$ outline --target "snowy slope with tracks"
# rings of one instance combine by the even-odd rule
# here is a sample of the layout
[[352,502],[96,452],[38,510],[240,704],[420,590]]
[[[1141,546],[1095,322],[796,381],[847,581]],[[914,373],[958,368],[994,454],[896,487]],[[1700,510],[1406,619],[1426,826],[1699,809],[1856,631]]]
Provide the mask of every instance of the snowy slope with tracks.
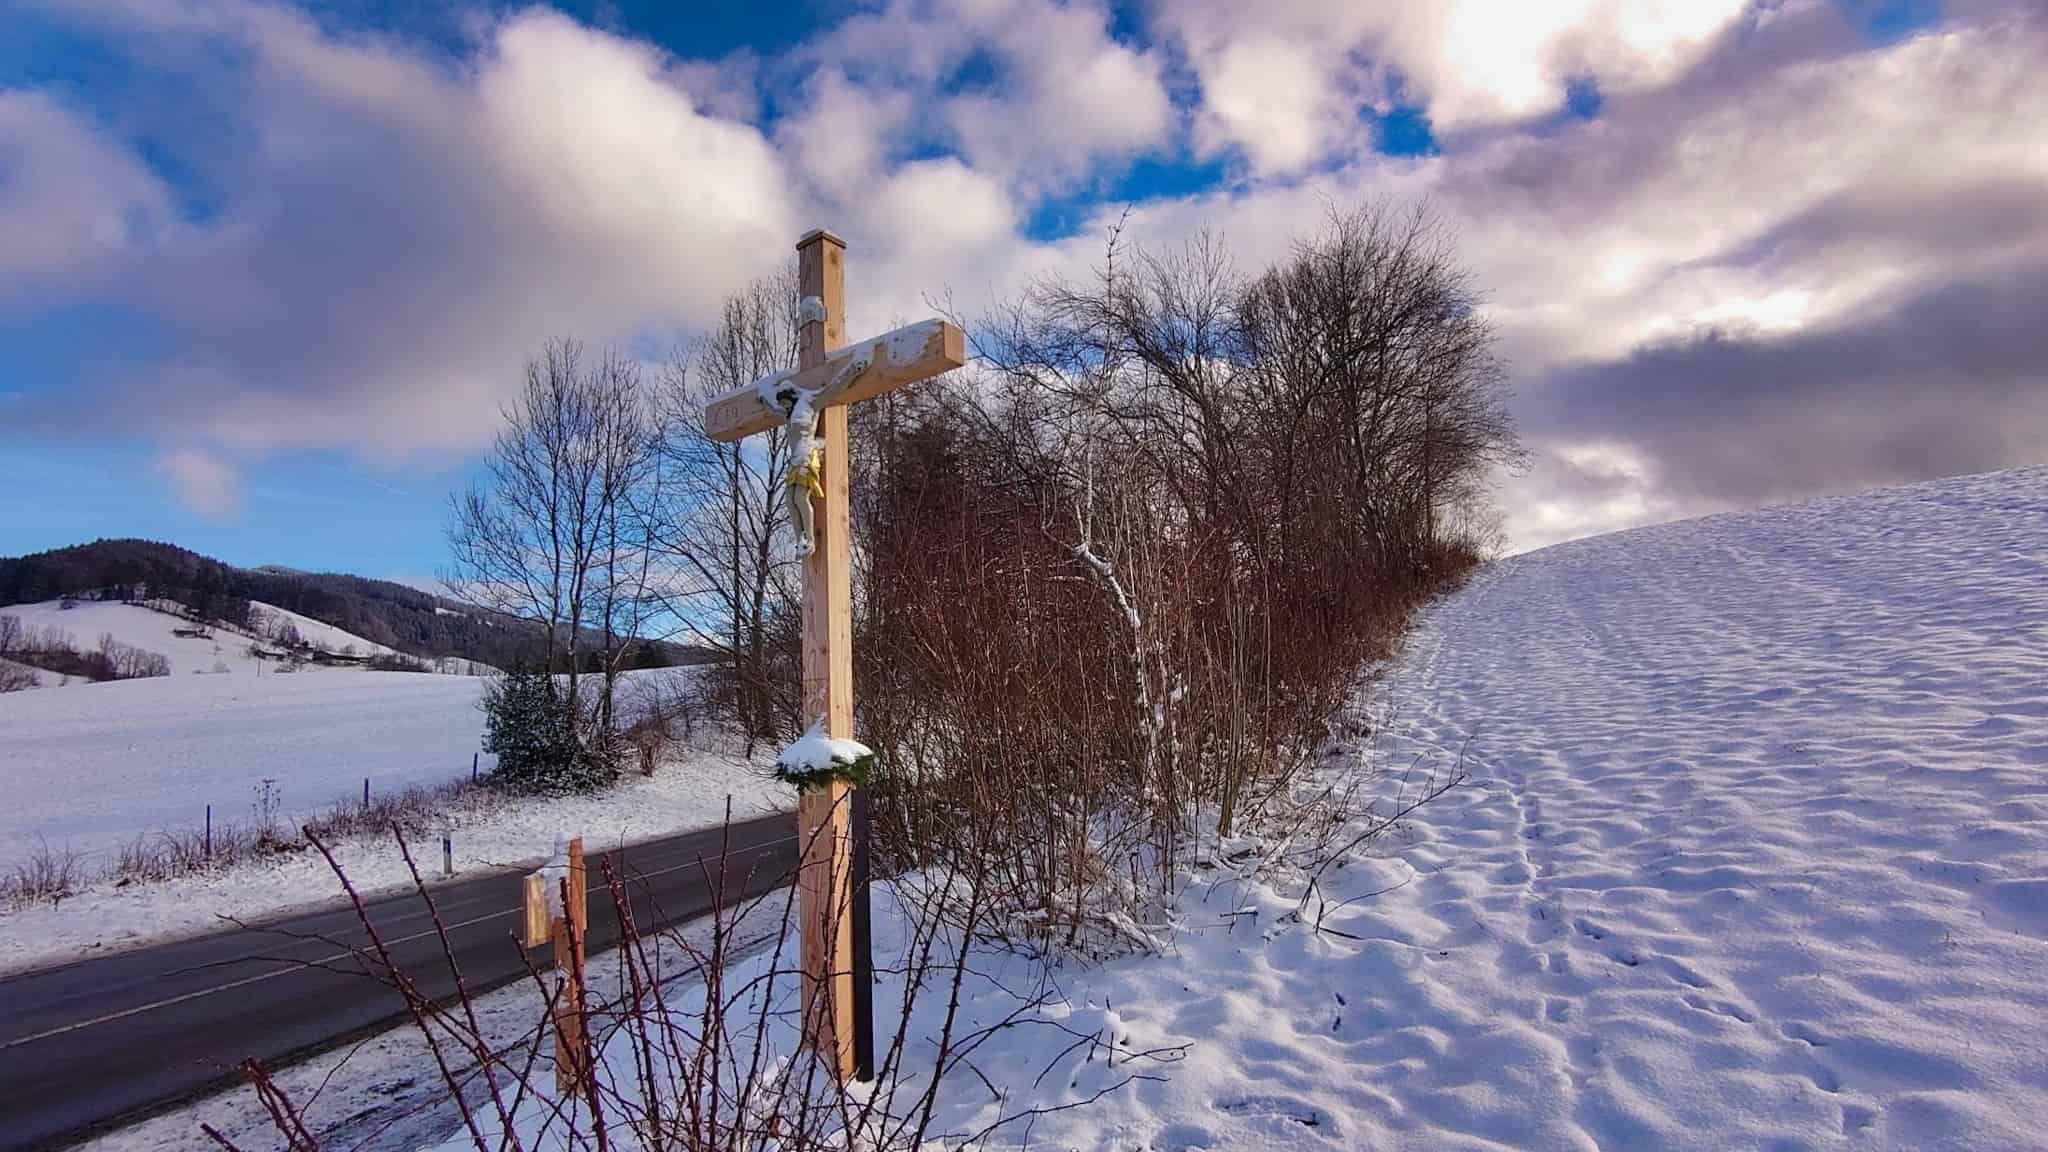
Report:
[[[1373,1146],[1467,1147],[1488,1139],[1523,1148],[2048,1148],[2048,818],[2048,469],[2028,469],[1630,531],[1504,560],[1429,615],[1395,687],[1410,724],[1392,751],[1464,748],[1475,782],[1422,817],[1407,857],[1421,880],[1349,929],[1413,940],[1419,961],[1394,967],[1396,984],[1357,990],[1389,1005],[1434,1005],[1426,1030],[1365,1028],[1354,1042],[1359,1078],[1387,1095],[1361,1119]],[[1428,1058],[1397,1074],[1399,1050],[1427,1037]]]

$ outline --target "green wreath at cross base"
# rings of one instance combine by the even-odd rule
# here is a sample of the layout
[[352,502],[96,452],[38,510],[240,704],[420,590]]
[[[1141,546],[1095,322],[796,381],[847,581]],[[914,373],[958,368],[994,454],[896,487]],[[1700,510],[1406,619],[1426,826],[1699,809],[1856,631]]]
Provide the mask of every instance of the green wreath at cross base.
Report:
[[793,769],[778,761],[774,772],[776,779],[795,785],[799,792],[826,788],[834,780],[843,781],[854,787],[865,787],[871,778],[876,758],[870,751],[849,762],[836,760],[828,767],[813,769]]

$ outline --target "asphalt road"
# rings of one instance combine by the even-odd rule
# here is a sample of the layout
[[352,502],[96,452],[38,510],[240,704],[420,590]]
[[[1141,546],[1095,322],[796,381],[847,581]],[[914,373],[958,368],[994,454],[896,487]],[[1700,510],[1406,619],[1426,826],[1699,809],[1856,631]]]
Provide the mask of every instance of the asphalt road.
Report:
[[[273,1068],[406,1018],[399,993],[373,980],[350,950],[370,943],[352,907],[345,906],[0,979],[0,1150],[56,1148],[240,1079],[239,1063],[252,1055]],[[503,872],[434,886],[430,891],[469,990],[475,993],[527,976],[513,937],[522,921],[523,881],[519,874]],[[635,923],[643,928],[685,921],[709,911],[713,895],[705,873],[717,877],[726,829],[711,829],[627,847],[615,855],[629,892]],[[426,903],[414,891],[369,901],[369,914],[398,966],[435,998],[454,994],[454,981]],[[783,883],[796,862],[794,819],[783,813],[731,826],[727,892],[762,892]],[[590,857],[589,950],[593,955],[618,939],[617,916],[595,857]]]

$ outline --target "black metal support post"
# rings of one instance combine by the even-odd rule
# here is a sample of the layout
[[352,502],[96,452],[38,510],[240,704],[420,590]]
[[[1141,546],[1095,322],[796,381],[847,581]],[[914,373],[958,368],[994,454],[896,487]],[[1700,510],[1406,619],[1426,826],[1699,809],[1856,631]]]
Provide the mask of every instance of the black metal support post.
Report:
[[852,872],[851,876],[854,1044],[855,1078],[863,1083],[874,1080],[873,964],[870,914],[871,824],[867,788],[853,788],[851,794]]

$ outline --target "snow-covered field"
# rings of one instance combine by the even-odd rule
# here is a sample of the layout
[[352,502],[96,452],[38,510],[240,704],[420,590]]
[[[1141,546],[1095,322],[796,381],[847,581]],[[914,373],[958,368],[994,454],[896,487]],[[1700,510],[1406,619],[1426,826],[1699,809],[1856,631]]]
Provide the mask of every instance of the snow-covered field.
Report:
[[[465,778],[476,760],[488,772],[495,758],[479,752],[483,727],[481,678],[309,668],[293,675],[181,675],[0,695],[0,784],[9,802],[0,808],[0,869],[44,850],[76,854],[86,875],[97,875],[128,843],[203,825],[209,802],[217,825],[251,823],[267,780],[275,797],[277,823],[286,827],[339,801],[360,797],[366,778],[374,795]],[[713,748],[682,749],[650,779],[633,775],[605,794],[511,803],[486,796],[465,800],[449,811],[460,871],[532,861],[547,854],[556,834],[582,834],[593,849],[717,824],[731,795],[736,818],[760,814],[789,799],[764,764],[750,764]],[[247,919],[339,896],[327,865],[310,851],[213,874],[120,888],[103,879],[58,904],[0,910],[0,971],[51,962],[216,927],[223,915]],[[354,882],[370,891],[409,882],[401,857],[389,843],[342,845],[339,855]],[[627,674],[620,690],[626,709],[650,686],[690,672],[674,669]]]
[[216,821],[247,822],[263,780],[274,780],[286,814],[304,814],[360,792],[366,777],[375,792],[466,777],[482,734],[483,716],[477,705],[484,681],[478,678],[343,670],[308,670],[292,674],[181,675],[0,695],[0,785],[9,799],[0,809],[0,866],[19,860],[45,843],[102,861],[121,845],[160,829],[198,827],[211,803]]
[[[203,827],[209,804],[216,823],[249,823],[266,780],[272,782],[280,820],[302,818],[345,798],[360,797],[366,778],[375,795],[468,776],[480,745],[484,719],[478,705],[485,682],[477,677],[397,673],[308,663],[291,671],[250,654],[251,638],[216,627],[209,639],[176,635],[192,624],[166,612],[119,602],[79,601],[70,609],[50,601],[0,608],[33,633],[67,632],[80,650],[96,647],[103,634],[171,660],[170,676],[102,683],[73,682],[61,692],[0,693],[0,785],[10,802],[0,809],[0,869],[43,850],[77,853],[89,869],[105,865],[121,846],[160,831]],[[296,613],[260,603],[251,605],[263,629],[291,625],[306,643],[331,653],[390,654],[392,650]],[[59,685],[59,677],[41,672],[44,687]],[[494,758],[483,754],[476,764],[488,771]]]
[[[490,868],[533,866],[550,853],[556,836],[582,835],[593,854],[619,845],[721,824],[729,796],[735,820],[794,805],[787,786],[773,780],[771,766],[718,751],[688,748],[663,764],[652,778],[630,773],[617,787],[596,795],[500,801],[487,794],[449,814],[457,880]],[[58,963],[223,927],[223,916],[247,921],[344,896],[330,869],[316,852],[307,850],[228,870],[124,888],[102,881],[55,904],[0,910],[0,972]],[[390,840],[337,845],[335,856],[359,891],[374,892],[409,886],[412,880],[401,853]],[[416,676],[418,680],[438,682],[452,678]]]

